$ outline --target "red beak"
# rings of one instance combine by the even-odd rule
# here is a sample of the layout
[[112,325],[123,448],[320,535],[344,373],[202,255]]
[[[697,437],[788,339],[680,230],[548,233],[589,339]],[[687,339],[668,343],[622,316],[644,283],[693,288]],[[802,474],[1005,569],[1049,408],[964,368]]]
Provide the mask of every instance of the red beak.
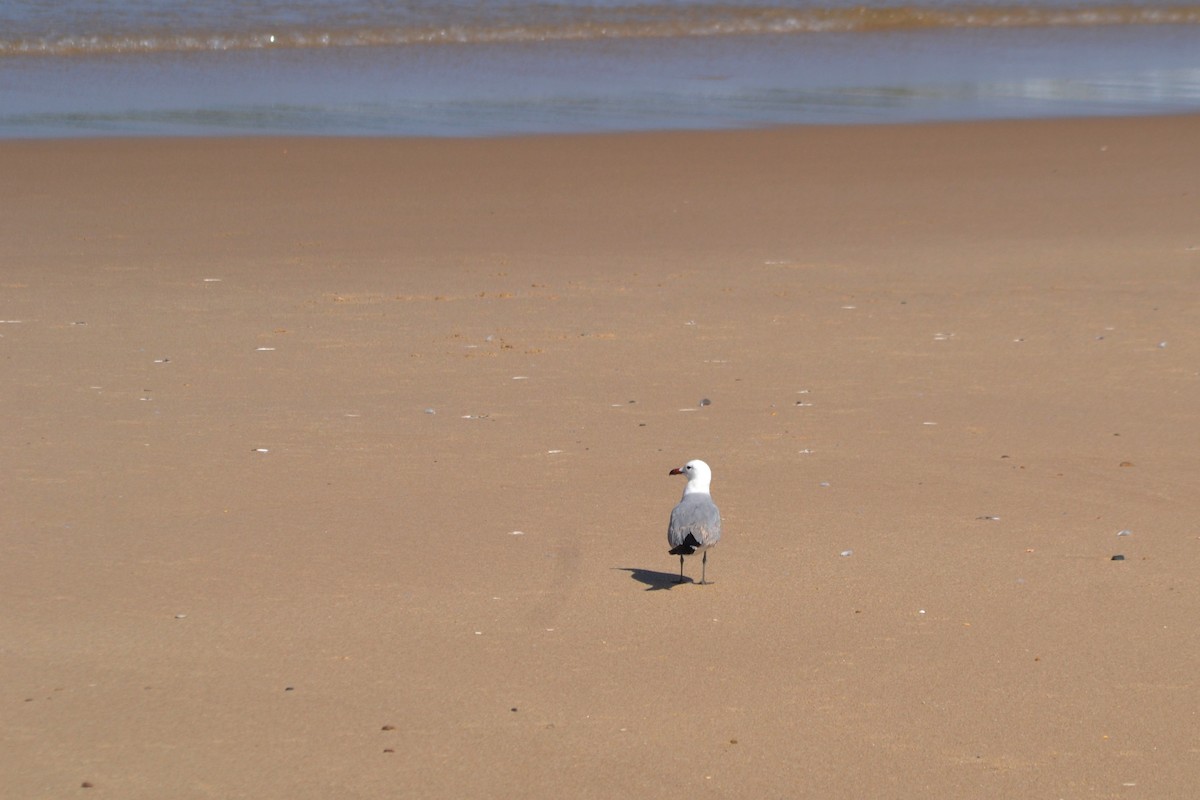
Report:
[[668,473],[671,475],[676,475],[683,474],[683,469],[679,468],[674,468]]

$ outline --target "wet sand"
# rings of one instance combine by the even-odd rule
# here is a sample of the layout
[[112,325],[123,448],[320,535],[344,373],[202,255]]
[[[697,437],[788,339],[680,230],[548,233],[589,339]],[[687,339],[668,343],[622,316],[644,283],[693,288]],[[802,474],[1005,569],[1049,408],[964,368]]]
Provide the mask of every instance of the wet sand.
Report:
[[[482,140],[115,140],[0,144],[0,351],[4,366],[0,540],[0,781],[8,797],[220,798],[533,797],[1186,797],[1200,780],[1199,575],[1200,311],[1200,117],[1181,117]],[[708,560],[709,586],[670,583],[678,562],[666,553],[666,520],[684,485],[666,472],[693,457],[709,461],[726,534]]]

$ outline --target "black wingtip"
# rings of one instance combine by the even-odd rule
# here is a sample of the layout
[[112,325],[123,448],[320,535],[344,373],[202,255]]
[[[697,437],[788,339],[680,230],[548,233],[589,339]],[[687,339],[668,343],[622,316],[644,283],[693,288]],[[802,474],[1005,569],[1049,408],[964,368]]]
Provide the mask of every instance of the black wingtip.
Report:
[[692,555],[701,544],[690,531],[682,543],[669,551],[669,555]]

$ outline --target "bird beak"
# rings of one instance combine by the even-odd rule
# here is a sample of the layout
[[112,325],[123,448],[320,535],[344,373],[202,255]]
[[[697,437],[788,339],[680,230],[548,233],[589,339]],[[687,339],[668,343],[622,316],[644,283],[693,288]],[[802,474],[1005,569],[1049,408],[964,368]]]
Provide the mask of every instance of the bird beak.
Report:
[[678,475],[683,474],[683,469],[681,468],[674,468],[668,473],[671,475]]

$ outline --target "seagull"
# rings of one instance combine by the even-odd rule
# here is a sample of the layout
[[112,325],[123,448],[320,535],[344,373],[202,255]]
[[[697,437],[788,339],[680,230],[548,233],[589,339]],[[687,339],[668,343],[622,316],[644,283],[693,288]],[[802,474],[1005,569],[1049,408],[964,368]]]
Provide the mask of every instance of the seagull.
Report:
[[684,582],[684,556],[693,554],[698,551],[703,552],[701,585],[707,583],[705,578],[707,555],[707,550],[719,541],[721,534],[721,523],[720,514],[710,495],[711,469],[703,460],[689,460],[683,467],[672,469],[669,474],[687,476],[688,481],[681,500],[672,511],[668,530],[669,554],[680,556],[680,576],[677,583]]

